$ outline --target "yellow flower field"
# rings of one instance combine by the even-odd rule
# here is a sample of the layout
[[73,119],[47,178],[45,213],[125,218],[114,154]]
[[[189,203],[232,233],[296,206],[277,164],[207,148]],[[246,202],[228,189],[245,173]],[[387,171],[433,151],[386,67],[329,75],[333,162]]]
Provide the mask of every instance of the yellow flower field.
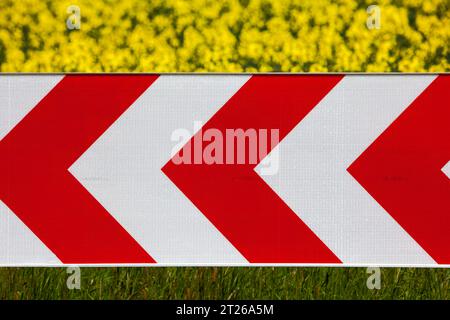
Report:
[[[373,3],[369,1],[290,0],[108,0],[0,0],[0,72],[174,72],[197,71],[201,72],[282,71],[288,72],[363,71],[437,72],[450,70],[450,0],[380,0],[377,4],[381,11],[380,29],[369,29],[366,25],[367,13],[366,8]],[[81,11],[81,25],[79,30],[69,30],[65,24],[71,13],[66,12],[69,5],[77,5]]]

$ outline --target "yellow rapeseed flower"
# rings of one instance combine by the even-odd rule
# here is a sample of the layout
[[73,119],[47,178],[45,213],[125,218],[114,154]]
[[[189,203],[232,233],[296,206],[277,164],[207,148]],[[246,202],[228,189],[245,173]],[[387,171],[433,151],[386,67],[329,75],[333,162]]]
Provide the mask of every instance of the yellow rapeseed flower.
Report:
[[[241,72],[274,71],[297,72],[362,71],[442,72],[450,70],[450,0],[414,0],[378,1],[381,17],[379,29],[370,29],[365,25],[369,14],[365,11],[372,1],[292,0],[118,0],[1,0],[0,5],[0,72],[191,72],[195,71],[216,72]],[[66,11],[71,4],[80,7],[81,22],[80,29],[69,30],[66,24],[70,14]]]

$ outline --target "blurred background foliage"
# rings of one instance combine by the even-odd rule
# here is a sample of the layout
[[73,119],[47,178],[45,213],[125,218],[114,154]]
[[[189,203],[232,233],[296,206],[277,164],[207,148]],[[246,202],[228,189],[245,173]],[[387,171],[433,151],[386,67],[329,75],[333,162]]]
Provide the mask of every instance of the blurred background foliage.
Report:
[[236,267],[218,268],[214,267],[200,268],[157,268],[81,268],[81,290],[69,290],[66,285],[67,274],[65,268],[10,268],[0,270],[0,299],[450,299],[450,269],[381,268],[381,290],[369,290],[366,285],[368,275],[365,268],[284,268]]
[[[450,70],[450,0],[381,0],[376,2],[381,11],[381,28],[369,30],[366,26],[367,14],[366,9],[373,1],[324,0],[78,0],[0,0],[0,70],[4,72],[170,72],[198,71],[209,72],[239,72],[276,71],[295,72],[362,71],[438,72]],[[75,4],[81,9],[81,30],[67,30],[68,6]]]

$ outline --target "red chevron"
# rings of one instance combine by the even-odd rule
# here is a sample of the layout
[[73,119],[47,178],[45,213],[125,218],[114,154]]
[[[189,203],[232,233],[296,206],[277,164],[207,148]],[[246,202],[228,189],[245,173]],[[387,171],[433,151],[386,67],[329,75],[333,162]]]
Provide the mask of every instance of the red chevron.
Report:
[[[161,169],[236,248],[252,263],[272,263],[276,262],[291,263],[339,263],[339,260],[258,175],[254,170],[256,164],[185,164],[177,165],[170,161]],[[212,128],[219,129],[224,135],[226,129],[279,129],[281,141],[339,81],[342,76],[279,76],[254,76],[203,126],[203,131]]]
[[72,75],[64,78],[0,143],[0,198],[41,240],[63,263],[149,263],[154,261],[122,227],[67,170],[151,84],[158,77],[154,76],[80,76]]
[[450,265],[450,181],[441,170],[450,159],[450,76],[444,75],[438,77],[372,145],[347,169],[353,176],[430,255],[437,263]]

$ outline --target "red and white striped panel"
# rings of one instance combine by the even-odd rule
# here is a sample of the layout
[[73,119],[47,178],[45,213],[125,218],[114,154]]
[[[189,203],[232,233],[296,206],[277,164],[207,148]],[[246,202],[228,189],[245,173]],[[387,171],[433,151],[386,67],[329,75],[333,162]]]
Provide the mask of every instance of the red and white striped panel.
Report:
[[[243,265],[254,264],[285,265],[450,266],[450,75],[160,75],[1,75],[0,81],[0,265],[49,265],[72,264],[107,265]],[[175,161],[187,146],[200,146],[200,154],[214,139],[205,140],[204,132],[238,130],[277,130],[278,138],[268,145],[268,155],[259,155],[256,162],[196,162],[196,150],[192,156],[194,163],[180,163]],[[270,156],[276,162],[276,171],[263,175]]]

